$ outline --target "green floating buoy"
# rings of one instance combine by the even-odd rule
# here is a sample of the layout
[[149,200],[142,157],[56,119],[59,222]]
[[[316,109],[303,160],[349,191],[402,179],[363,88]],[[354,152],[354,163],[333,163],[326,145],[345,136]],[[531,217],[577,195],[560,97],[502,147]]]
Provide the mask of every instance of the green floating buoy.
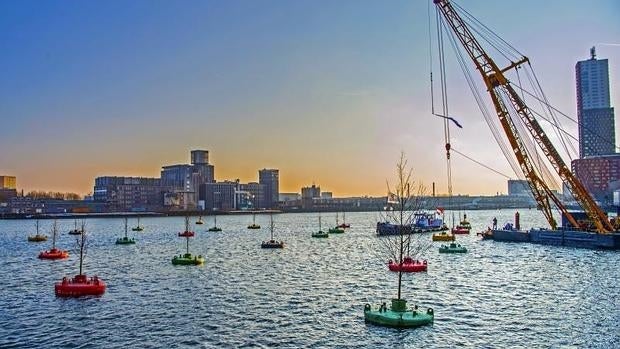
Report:
[[186,254],[173,257],[172,262],[173,265],[199,265],[204,264],[205,260],[201,255],[195,256],[190,253],[186,253]]
[[449,244],[451,245],[442,245],[439,249],[439,253],[466,253],[467,251],[466,247],[463,246],[459,244],[453,243]]
[[426,311],[421,311],[417,309],[417,306],[412,309],[407,309],[406,305],[407,301],[403,299],[392,299],[392,306],[388,309],[385,303],[384,303],[374,310],[369,303],[365,305],[364,312],[365,321],[376,325],[400,328],[412,328],[427,325],[433,323],[434,319],[434,313],[432,308],[428,308]]
[[126,216],[125,219],[125,236],[117,239],[116,242],[117,245],[124,245],[135,244],[135,239],[133,238],[129,238],[128,235],[128,220]]

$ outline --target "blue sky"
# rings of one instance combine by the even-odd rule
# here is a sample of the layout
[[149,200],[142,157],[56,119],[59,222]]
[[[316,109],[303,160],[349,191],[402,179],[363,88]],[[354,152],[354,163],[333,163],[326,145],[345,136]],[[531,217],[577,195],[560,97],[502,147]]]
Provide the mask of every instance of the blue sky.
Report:
[[[281,191],[297,191],[300,186],[315,182],[336,195],[383,194],[401,149],[405,151],[421,181],[446,188],[441,123],[430,116],[427,1],[4,1],[0,1],[0,150],[0,173],[17,175],[19,188],[77,191],[84,194],[91,190],[96,175],[158,176],[160,165],[187,162],[190,148],[209,148],[218,179],[256,180],[258,168],[275,167],[281,170]],[[592,44],[620,42],[620,3],[616,1],[546,1],[492,2],[481,0],[458,2],[530,58],[553,104],[575,116],[574,63],[587,57]],[[465,129],[454,133],[454,143],[460,150],[509,174],[510,170],[482,120],[454,60],[449,60],[450,109],[461,116]],[[456,157],[455,193],[492,193],[506,191],[505,179]],[[599,57],[610,59],[613,106],[618,106],[620,46],[598,46]]]

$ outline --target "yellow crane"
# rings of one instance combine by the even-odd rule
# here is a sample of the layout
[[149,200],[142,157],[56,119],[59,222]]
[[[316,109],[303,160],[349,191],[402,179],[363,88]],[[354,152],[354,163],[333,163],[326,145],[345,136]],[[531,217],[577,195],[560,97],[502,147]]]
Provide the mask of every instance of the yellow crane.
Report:
[[530,134],[554,168],[562,181],[585,211],[599,233],[608,233],[615,230],[603,211],[592,198],[583,185],[571,172],[528,107],[511,85],[504,73],[509,70],[528,62],[528,58],[524,57],[502,69],[495,63],[483,48],[449,0],[432,0],[439,11],[472,60],[483,79],[491,98],[499,120],[522,172],[526,178],[534,197],[550,225],[554,230],[558,227],[552,213],[551,201],[564,214],[572,225],[584,229],[568,211],[537,172],[532,160],[508,110],[508,105],[514,109]]

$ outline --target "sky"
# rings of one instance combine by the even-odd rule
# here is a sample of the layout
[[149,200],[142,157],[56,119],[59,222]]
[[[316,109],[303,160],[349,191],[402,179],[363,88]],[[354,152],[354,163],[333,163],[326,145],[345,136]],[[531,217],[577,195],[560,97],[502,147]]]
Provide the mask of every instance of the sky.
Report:
[[[406,155],[418,181],[429,187],[435,181],[438,194],[447,191],[442,121],[431,115],[428,16],[429,0],[345,0],[333,1],[305,0],[202,0],[168,1],[148,0],[62,1],[0,0],[0,174],[17,176],[17,189],[67,191],[85,194],[92,192],[95,177],[108,175],[158,177],[162,165],[188,163],[190,149],[209,149],[217,180],[258,181],[258,168],[279,168],[281,192],[299,192],[300,187],[315,183],[336,196],[386,195],[386,181],[395,178],[395,165],[402,150]],[[589,47],[596,45],[599,58],[609,58],[612,106],[620,107],[620,47],[600,43],[620,44],[620,1],[530,0],[513,1],[459,0],[459,4],[529,57],[551,103],[567,114],[576,117],[574,63],[589,57]],[[453,57],[447,56],[448,105],[464,128],[452,131],[452,144],[456,149],[516,179],[485,123]],[[460,156],[452,155],[454,194],[491,194],[507,192],[506,179]],[[576,125],[564,125],[576,135]]]

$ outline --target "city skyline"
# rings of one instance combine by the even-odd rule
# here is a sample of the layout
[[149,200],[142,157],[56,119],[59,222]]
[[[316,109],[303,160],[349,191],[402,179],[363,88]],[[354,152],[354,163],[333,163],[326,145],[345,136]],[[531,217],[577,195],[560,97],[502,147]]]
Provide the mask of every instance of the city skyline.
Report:
[[[6,50],[0,61],[4,78],[0,83],[0,113],[4,116],[0,136],[0,174],[16,175],[19,189],[90,193],[96,176],[129,176],[158,177],[162,164],[187,163],[187,149],[211,149],[217,180],[238,179],[245,183],[256,179],[256,168],[279,168],[281,192],[296,192],[314,182],[338,196],[385,195],[385,181],[393,178],[392,168],[402,149],[407,155],[417,177],[428,187],[435,181],[438,193],[446,193],[446,175],[441,122],[430,115],[427,2],[396,1],[389,5],[375,1],[327,2],[208,2],[164,3],[153,6],[147,1],[37,4],[29,2],[0,3],[1,43]],[[576,119],[575,62],[587,59],[590,46],[597,46],[597,57],[609,60],[612,107],[618,106],[620,47],[600,45],[620,38],[620,23],[613,19],[620,9],[616,1],[601,1],[588,5],[588,18],[596,18],[596,26],[583,26],[583,2],[575,1],[542,3],[530,0],[507,10],[508,4],[477,1],[465,4],[468,10],[531,59],[551,103]],[[454,132],[453,146],[515,179],[469,94],[457,92],[466,88],[454,59],[447,59],[451,109],[465,128]],[[506,179],[453,155],[454,194],[492,194],[506,191]],[[565,125],[576,136],[577,125]]]

